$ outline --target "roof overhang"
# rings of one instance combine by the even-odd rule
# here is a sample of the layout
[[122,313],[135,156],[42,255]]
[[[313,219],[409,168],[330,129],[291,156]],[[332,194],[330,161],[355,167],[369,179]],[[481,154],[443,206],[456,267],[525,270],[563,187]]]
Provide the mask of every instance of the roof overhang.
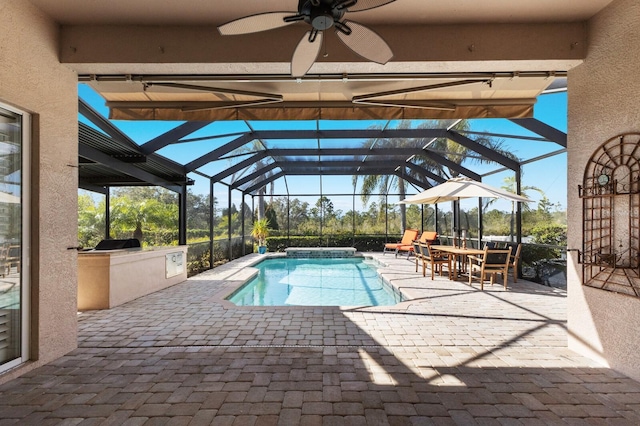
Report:
[[329,75],[299,79],[274,76],[221,77],[217,76],[161,76],[137,75],[115,76],[82,76],[80,81],[85,81],[105,98],[112,119],[133,120],[173,120],[196,121],[239,120],[391,119],[505,118],[522,118],[532,116],[533,106],[538,95],[564,78],[564,73],[546,72],[496,73],[397,75]]

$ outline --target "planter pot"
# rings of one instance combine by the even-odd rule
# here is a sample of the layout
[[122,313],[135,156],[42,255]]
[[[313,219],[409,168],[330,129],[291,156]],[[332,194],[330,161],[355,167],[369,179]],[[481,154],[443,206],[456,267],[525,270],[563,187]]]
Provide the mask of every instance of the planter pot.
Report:
[[259,246],[258,249],[258,253],[261,254],[265,254],[267,250],[267,247],[265,246]]

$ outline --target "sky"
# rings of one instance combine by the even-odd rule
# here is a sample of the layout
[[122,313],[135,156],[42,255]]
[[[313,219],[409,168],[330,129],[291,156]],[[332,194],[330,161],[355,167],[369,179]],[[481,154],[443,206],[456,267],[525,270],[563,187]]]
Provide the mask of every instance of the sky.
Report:
[[[240,121],[212,122],[212,124],[188,136],[187,138],[216,137],[211,139],[173,145],[162,149],[158,153],[179,163],[184,164],[237,137],[231,134],[251,130],[246,123]],[[522,186],[539,188],[551,202],[565,208],[567,183],[566,176],[567,166],[565,153],[523,166]],[[285,179],[281,178],[276,181],[274,191],[276,195],[317,194],[353,194],[353,189],[350,176],[292,176]],[[534,117],[563,132],[567,132],[567,98],[565,92],[540,96],[534,108]],[[142,144],[176,127],[180,122],[144,121],[130,121],[116,120],[111,122],[138,144]],[[561,149],[559,145],[553,143],[500,137],[504,147],[524,161]],[[505,119],[470,119],[471,131],[479,132],[540,137]],[[467,166],[484,177],[482,182],[498,187],[504,186],[504,179],[513,176],[512,172],[491,173],[502,167],[496,164],[482,165],[475,163]],[[109,114],[104,99],[85,84],[79,84],[79,96],[105,117]],[[370,121],[356,123],[346,121],[321,121],[319,125],[324,129],[365,128],[382,122]],[[229,162],[225,160],[206,165],[199,170],[211,176],[229,166]],[[285,125],[290,129],[316,129],[316,121],[290,122],[277,122],[277,126]],[[196,184],[191,188],[195,193],[206,194],[209,190],[209,180],[192,174]],[[332,197],[335,208],[345,211],[352,210],[353,204],[351,197]],[[253,130],[274,129],[274,122],[251,122]],[[227,190],[219,187],[215,195],[222,206],[227,204]],[[322,148],[339,147],[354,141],[324,141]],[[511,209],[510,202],[497,201],[492,207],[506,211]],[[536,202],[542,197],[536,190],[529,190],[525,194]],[[462,209],[477,207],[477,201],[467,200],[462,203]],[[232,202],[239,206],[240,198],[238,190],[233,192]],[[285,141],[270,141],[271,146],[285,146]],[[318,196],[304,198],[313,205]],[[357,196],[356,209],[365,208]],[[420,188],[409,188],[408,194],[420,192]],[[400,201],[390,197],[389,202]],[[80,121],[88,123],[81,115]],[[378,201],[377,197],[372,197],[371,201]]]

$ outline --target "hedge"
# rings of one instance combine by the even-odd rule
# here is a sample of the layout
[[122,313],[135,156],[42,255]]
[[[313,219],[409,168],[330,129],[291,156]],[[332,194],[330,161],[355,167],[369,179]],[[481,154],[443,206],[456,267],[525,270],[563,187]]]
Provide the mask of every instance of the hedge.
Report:
[[282,252],[289,247],[354,247],[358,251],[363,252],[382,251],[385,243],[388,242],[385,236],[379,236],[359,235],[355,236],[349,235],[337,235],[333,236],[313,236],[267,237],[267,247],[270,252]]

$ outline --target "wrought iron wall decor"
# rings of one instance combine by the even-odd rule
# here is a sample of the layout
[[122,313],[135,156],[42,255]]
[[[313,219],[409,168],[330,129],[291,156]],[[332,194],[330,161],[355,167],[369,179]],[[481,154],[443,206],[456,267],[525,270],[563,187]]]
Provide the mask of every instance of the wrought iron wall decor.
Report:
[[579,186],[579,194],[583,204],[583,245],[582,249],[583,285],[637,297],[640,297],[640,133],[624,133],[608,140],[593,153],[585,169],[583,184]]

